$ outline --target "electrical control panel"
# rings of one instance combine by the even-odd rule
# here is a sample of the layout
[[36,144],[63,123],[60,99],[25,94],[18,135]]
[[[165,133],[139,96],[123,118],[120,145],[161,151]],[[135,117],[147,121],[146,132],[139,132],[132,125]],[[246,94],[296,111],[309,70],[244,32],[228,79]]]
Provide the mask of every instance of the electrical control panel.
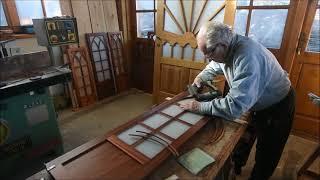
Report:
[[78,31],[76,18],[72,17],[55,17],[55,18],[33,19],[34,29],[37,39],[39,45],[44,46],[58,46],[71,44],[78,43],[79,41]]

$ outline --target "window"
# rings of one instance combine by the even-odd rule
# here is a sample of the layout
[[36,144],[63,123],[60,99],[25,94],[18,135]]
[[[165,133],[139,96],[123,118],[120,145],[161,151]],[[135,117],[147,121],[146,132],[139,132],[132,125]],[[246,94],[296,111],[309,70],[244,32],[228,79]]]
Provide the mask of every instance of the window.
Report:
[[156,7],[155,0],[136,0],[136,6],[137,32],[137,37],[140,38],[147,38],[150,33],[152,33],[151,34],[155,32],[155,14],[156,12],[155,5]]
[[283,35],[287,17],[290,1],[291,0],[237,0],[237,8],[234,28],[237,33],[242,35],[247,36],[259,42],[268,48],[279,49],[281,45]]
[[[320,8],[318,4],[318,10],[317,8],[316,12],[312,26],[312,27],[309,40],[308,42],[307,49],[308,52],[320,52],[320,33],[319,35],[320,29],[320,14],[319,10]],[[320,2],[320,1],[318,2],[319,4]]]
[[22,29],[17,27],[22,26],[32,25],[32,19],[47,17],[61,16],[60,0],[1,0],[1,27],[5,26],[10,28],[14,30],[14,32],[19,32],[19,30]]
[[0,26],[8,26],[6,16],[5,15],[3,5],[1,0],[0,3]]

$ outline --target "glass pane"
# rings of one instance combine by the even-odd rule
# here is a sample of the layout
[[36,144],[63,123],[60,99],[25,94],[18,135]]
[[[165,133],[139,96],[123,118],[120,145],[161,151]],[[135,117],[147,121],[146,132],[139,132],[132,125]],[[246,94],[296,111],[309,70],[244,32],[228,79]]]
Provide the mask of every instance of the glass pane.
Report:
[[319,9],[317,9],[314,19],[313,23],[309,40],[307,48],[307,51],[318,52],[320,52],[320,20]]
[[250,4],[250,0],[237,0],[237,6],[249,6]]
[[171,45],[169,43],[165,43],[163,46],[162,56],[165,57],[171,57]]
[[202,7],[205,2],[206,1],[200,0],[195,0],[194,2],[194,6],[193,10],[192,19],[191,32],[194,28],[197,20],[200,15],[200,12]]
[[93,52],[93,57],[94,61],[100,61],[101,59],[99,54],[101,53],[99,52]]
[[192,58],[193,50],[189,44],[188,44],[184,47],[183,58],[185,60],[192,60]]
[[204,62],[205,57],[204,56],[202,52],[201,52],[199,48],[198,47],[195,51],[195,61],[202,62]]
[[104,70],[109,68],[108,61],[102,61],[102,65]]
[[171,122],[171,123],[166,126],[162,128],[160,132],[161,132],[175,139],[176,139],[186,132],[186,131],[191,127],[180,122],[174,121]]
[[95,63],[96,71],[101,71],[102,69],[101,63],[100,62],[96,62],[98,63]]
[[130,145],[134,143],[140,139],[142,138],[139,137],[131,136],[128,134],[139,134],[139,133],[135,131],[143,131],[148,133],[151,131],[147,129],[140,125],[135,125],[137,126],[131,127],[131,128],[126,130],[118,135],[117,137],[124,142],[129,145]]
[[[167,144],[168,143],[171,143],[171,141],[158,134],[155,135],[166,141],[166,143],[161,140],[155,137],[153,137],[149,138],[137,146],[135,148],[140,152],[145,155],[149,158],[151,159],[152,158],[162,151],[167,145]],[[161,142],[161,144],[155,141],[154,141],[150,139],[154,139],[160,142]]]
[[176,105],[172,105],[168,107],[162,111],[162,112],[171,116],[174,117],[184,111],[183,109]]
[[144,124],[154,129],[158,128],[159,127],[166,122],[170,120],[169,118],[160,114],[155,114],[143,121]]
[[[197,27],[195,28],[195,32],[197,32],[203,24],[207,22],[214,14],[225,2],[226,1],[209,0],[206,5],[199,20]],[[221,15],[219,16],[221,17]],[[221,18],[219,19],[221,20]]]
[[249,33],[249,37],[259,42],[268,48],[280,48],[283,34],[288,10],[286,9],[275,9],[269,10],[253,10],[252,13],[250,28]]
[[181,59],[182,51],[182,49],[180,45],[178,44],[176,44],[173,48],[173,58]]
[[3,7],[2,2],[1,0],[0,3],[0,26],[8,26],[6,18]]
[[256,6],[275,5],[288,5],[290,4],[290,0],[253,0],[253,5]]
[[100,82],[104,81],[103,73],[102,72],[98,72],[97,74],[98,82]]
[[107,58],[107,52],[105,51],[100,51],[101,60],[106,60]]
[[16,0],[16,6],[20,22],[21,25],[32,25],[32,19],[43,18],[43,13],[42,9],[41,0]]
[[61,12],[60,1],[58,0],[44,0],[44,3],[47,17],[61,16],[62,15]]
[[204,117],[202,116],[194,113],[186,112],[188,113],[184,113],[181,117],[180,115],[179,119],[194,125],[195,124]]
[[148,32],[154,32],[154,13],[137,13],[137,37],[143,38],[147,38]]
[[110,75],[110,71],[109,70],[105,70],[104,72],[104,76],[106,80],[107,80],[111,79]]
[[236,10],[236,14],[234,27],[234,31],[239,34],[244,36],[246,31],[247,22],[247,18],[248,16],[249,10]]
[[153,10],[154,8],[154,0],[136,0],[136,10]]
[[223,9],[212,19],[215,21],[223,23],[224,21],[224,17],[225,9]]
[[180,0],[167,0],[166,3],[166,4],[177,21],[180,26],[181,26],[184,31],[185,33],[186,31],[184,23],[183,12],[182,14]]
[[182,32],[181,31],[173,20],[170,16],[166,10],[165,9],[164,25],[164,29],[165,31],[177,34],[182,35]]

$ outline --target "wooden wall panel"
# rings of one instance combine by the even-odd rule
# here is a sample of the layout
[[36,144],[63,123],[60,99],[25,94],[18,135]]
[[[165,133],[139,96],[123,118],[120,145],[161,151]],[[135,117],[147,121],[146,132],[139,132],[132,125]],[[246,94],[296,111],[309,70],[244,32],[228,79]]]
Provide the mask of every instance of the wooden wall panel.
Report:
[[85,33],[92,33],[92,28],[91,23],[89,10],[87,1],[77,0],[71,0],[71,3],[74,16],[75,17],[77,18],[78,31],[79,35],[79,41],[81,45],[85,46],[86,44]]
[[[104,10],[103,5],[101,0],[89,0],[88,3],[88,7],[90,15],[92,30],[92,32],[96,33],[97,32],[107,32],[106,25],[105,17],[104,14]],[[114,22],[109,22],[110,24]],[[108,9],[109,11],[112,9]]]
[[172,94],[177,94],[182,91],[186,90],[186,86],[188,85],[189,81],[189,69],[181,67],[174,66],[168,65],[163,64],[161,67],[161,72],[163,76],[161,77],[160,82],[160,91],[164,91],[169,93]]
[[63,15],[73,16],[73,13],[72,8],[70,2],[70,0],[60,0],[60,4],[62,16]]
[[104,13],[104,17],[106,28],[106,32],[112,32],[119,31],[119,24],[118,20],[117,9],[115,0],[102,0],[102,4]]

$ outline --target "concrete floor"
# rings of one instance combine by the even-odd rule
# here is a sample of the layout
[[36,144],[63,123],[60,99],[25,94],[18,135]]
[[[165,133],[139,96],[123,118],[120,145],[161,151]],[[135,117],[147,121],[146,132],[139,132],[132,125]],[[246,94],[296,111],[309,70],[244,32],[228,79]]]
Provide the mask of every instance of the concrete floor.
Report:
[[[69,109],[59,113],[59,124],[64,144],[64,150],[67,152],[92,139],[103,134],[137,116],[148,109],[152,106],[152,99],[151,95],[138,92],[134,90],[113,98],[109,98],[94,105],[78,112],[74,112]],[[314,149],[316,147],[317,143],[292,135],[291,135],[288,141],[281,159],[272,179],[296,179],[296,172],[307,157]],[[43,163],[49,161],[55,157],[45,157],[34,162],[34,166],[27,165],[18,172],[22,173],[13,179],[23,179],[30,176],[35,173],[44,168]],[[243,168],[242,175],[236,178],[242,180],[248,178],[254,163],[254,153],[255,149],[253,148],[248,161],[247,165]],[[319,158],[316,165],[315,163],[312,168],[318,172],[320,171],[319,162]]]

